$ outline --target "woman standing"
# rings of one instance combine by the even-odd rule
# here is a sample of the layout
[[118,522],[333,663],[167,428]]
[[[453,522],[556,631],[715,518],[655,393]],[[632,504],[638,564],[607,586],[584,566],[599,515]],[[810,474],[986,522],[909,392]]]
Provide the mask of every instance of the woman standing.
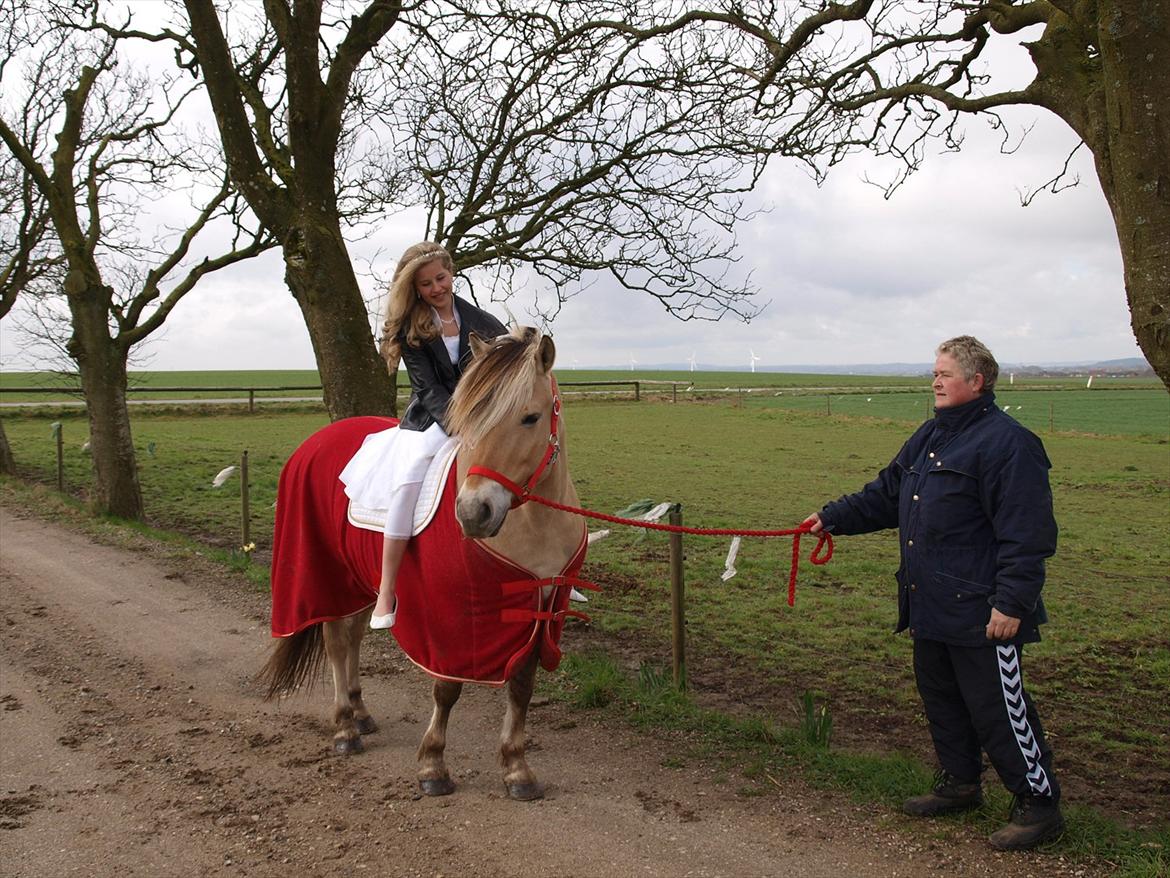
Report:
[[424,241],[407,249],[399,260],[388,294],[387,318],[383,328],[381,351],[388,361],[397,355],[407,369],[413,393],[398,427],[370,435],[340,475],[348,498],[364,507],[387,510],[381,579],[369,626],[376,629],[393,627],[396,617],[395,579],[411,533],[414,509],[424,476],[434,455],[447,439],[446,414],[453,391],[470,357],[469,334],[473,332],[486,341],[507,331],[498,319],[453,294],[454,266],[449,252],[439,244]]

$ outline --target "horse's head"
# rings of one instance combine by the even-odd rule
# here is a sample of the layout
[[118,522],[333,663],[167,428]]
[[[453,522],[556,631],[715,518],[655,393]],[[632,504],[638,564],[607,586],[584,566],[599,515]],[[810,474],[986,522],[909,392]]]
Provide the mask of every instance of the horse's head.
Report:
[[555,352],[551,338],[530,327],[522,327],[486,343],[472,336],[473,360],[457,386],[448,414],[448,428],[460,438],[460,471],[467,474],[460,483],[455,513],[466,537],[489,537],[498,533],[510,508],[522,501],[525,491],[543,482],[553,471],[559,443],[559,405],[551,373]]

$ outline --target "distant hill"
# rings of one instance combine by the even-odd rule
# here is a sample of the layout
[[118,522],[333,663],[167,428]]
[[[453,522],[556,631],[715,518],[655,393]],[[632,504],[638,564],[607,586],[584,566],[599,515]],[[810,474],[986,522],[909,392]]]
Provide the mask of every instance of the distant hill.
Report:
[[[1000,363],[1001,374],[1013,372],[1019,375],[1054,376],[1095,374],[1105,376],[1154,376],[1154,372],[1144,358],[1137,357],[1088,362],[1064,362],[1037,364]],[[811,364],[757,365],[756,372],[856,375],[911,376],[930,375],[934,362],[909,363],[893,362],[837,365]],[[637,370],[690,371],[690,363],[640,364]],[[750,372],[748,367],[697,363],[697,371]],[[598,367],[609,370],[626,370],[628,366]]]

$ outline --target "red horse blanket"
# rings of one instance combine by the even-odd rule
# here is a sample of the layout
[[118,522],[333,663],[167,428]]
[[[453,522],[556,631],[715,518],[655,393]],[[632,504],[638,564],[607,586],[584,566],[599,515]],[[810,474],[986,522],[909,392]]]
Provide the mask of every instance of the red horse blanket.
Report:
[[[556,669],[561,657],[559,642],[567,610],[570,585],[557,576],[547,599],[542,599],[542,585],[549,584],[518,564],[490,550],[481,541],[465,539],[454,515],[455,481],[453,470],[447,478],[440,507],[429,525],[410,542],[397,579],[398,619],[392,632],[409,659],[437,678],[502,685],[535,648],[545,669]],[[273,636],[286,637],[316,623],[342,618],[368,607],[375,599],[379,582],[383,535],[347,523],[348,499],[337,476],[368,434],[388,428],[394,420],[361,416],[336,422],[312,435],[294,453],[283,469],[279,481],[271,574]],[[584,559],[587,540],[583,523],[580,546],[561,575],[574,578]]]

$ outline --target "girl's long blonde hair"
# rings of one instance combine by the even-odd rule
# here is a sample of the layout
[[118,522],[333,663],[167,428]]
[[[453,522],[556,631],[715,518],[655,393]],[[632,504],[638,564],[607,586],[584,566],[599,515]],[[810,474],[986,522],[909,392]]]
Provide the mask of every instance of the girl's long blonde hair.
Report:
[[442,245],[426,241],[410,246],[401,256],[386,296],[386,316],[379,350],[384,359],[398,361],[401,351],[400,335],[405,330],[406,342],[412,346],[417,346],[438,336],[440,330],[435,326],[430,306],[419,297],[414,287],[414,276],[419,269],[436,260],[441,261],[444,267],[453,274],[455,266],[449,253]]

